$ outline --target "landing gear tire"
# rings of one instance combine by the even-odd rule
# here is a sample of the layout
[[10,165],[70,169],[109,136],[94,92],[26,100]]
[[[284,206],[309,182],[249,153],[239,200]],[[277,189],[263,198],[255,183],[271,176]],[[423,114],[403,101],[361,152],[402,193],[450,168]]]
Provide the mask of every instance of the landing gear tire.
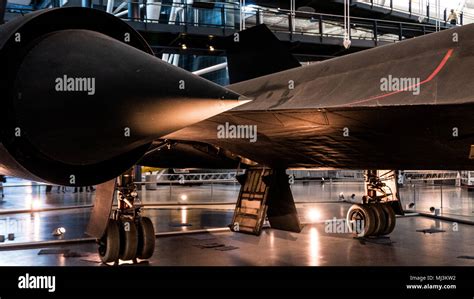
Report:
[[121,224],[120,235],[120,259],[125,260],[131,260],[136,258],[138,242],[138,234],[136,224],[131,220],[123,220]]
[[153,255],[155,244],[155,237],[153,225],[150,219],[145,217],[141,217],[141,211],[142,207],[138,195],[138,189],[134,181],[134,169],[130,168],[116,179],[115,186],[117,193],[118,208],[114,211],[112,219],[109,219],[108,226],[105,233],[98,242],[99,244],[99,255],[103,263],[115,262],[117,266],[120,259],[125,261],[130,260],[137,264],[137,258],[146,259]]
[[387,216],[382,207],[382,204],[378,203],[374,203],[369,205],[369,206],[374,213],[375,219],[375,228],[372,234],[372,235],[376,236],[381,235],[384,233],[388,226]]
[[394,211],[390,204],[386,203],[385,203],[380,204],[380,205],[385,214],[386,218],[386,224],[385,229],[379,234],[383,235],[387,235],[391,233],[394,229],[396,224],[396,216]]
[[352,205],[347,214],[346,222],[350,231],[360,237],[372,235],[376,227],[376,221],[374,213],[367,205],[354,204],[356,205]]
[[103,263],[107,263],[116,261],[119,257],[120,241],[120,230],[118,222],[114,219],[110,219],[108,223],[106,231],[103,237],[99,241],[99,246],[98,250],[100,258]]
[[153,225],[150,219],[146,217],[142,217],[138,225],[138,242],[137,257],[140,259],[149,259],[153,254],[155,247],[155,234]]

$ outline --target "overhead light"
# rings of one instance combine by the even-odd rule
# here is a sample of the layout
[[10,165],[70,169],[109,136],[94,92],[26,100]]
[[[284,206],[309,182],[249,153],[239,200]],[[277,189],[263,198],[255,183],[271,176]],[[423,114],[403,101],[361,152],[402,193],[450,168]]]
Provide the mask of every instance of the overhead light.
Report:
[[210,48],[209,49],[211,52],[215,50],[215,49],[212,45],[208,47]]
[[181,46],[182,50],[186,50],[187,48],[186,44],[182,43],[184,44],[181,44]]
[[345,38],[343,42],[343,45],[345,49],[348,49],[351,45],[351,40],[349,38]]
[[182,201],[186,201],[188,197],[187,196],[186,194],[182,194],[180,197],[180,198]]

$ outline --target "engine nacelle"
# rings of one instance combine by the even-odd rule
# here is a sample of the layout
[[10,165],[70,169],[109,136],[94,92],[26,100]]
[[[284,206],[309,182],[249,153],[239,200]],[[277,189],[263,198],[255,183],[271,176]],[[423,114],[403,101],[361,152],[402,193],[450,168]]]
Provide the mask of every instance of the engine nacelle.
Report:
[[91,185],[103,182],[119,175],[136,163],[145,153],[153,140],[244,103],[238,94],[169,64],[155,57],[145,40],[126,23],[107,13],[97,10],[74,7],[39,11],[14,20],[0,27],[0,62],[2,69],[0,76],[0,91],[2,112],[0,122],[0,173],[40,181],[63,185]]

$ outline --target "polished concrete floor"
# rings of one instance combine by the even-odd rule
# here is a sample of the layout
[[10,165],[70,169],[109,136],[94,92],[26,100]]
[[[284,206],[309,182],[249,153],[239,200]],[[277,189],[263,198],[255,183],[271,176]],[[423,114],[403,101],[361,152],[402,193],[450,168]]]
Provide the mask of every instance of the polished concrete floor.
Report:
[[[265,228],[260,237],[232,232],[208,233],[157,238],[154,256],[147,262],[139,265],[164,266],[360,266],[474,266],[474,240],[473,227],[460,224],[454,232],[452,223],[421,217],[406,217],[398,219],[398,226],[389,238],[356,240],[350,234],[334,234],[326,232],[326,224],[320,223],[306,225],[302,233],[298,234]],[[91,243],[46,247],[0,252],[0,265],[5,266],[33,265],[38,266],[64,265],[75,266],[101,266],[96,250],[96,244]],[[62,254],[39,254],[41,249],[55,249],[68,250],[76,257],[66,257]],[[429,234],[416,231],[430,228],[438,228],[445,232]],[[329,205],[323,204],[322,210],[339,210],[338,204]],[[124,262],[120,265],[130,264]],[[219,246],[212,248],[205,247]]]
[[[260,237],[229,232],[158,237],[155,256],[149,261],[150,265],[457,265],[474,266],[474,226],[417,216],[398,218],[398,225],[389,238],[359,240],[346,233],[331,233],[326,231],[326,219],[343,219],[350,205],[340,200],[341,192],[346,200],[355,193],[354,201],[359,201],[363,193],[363,185],[359,183],[338,183],[299,183],[292,186],[293,192],[301,221],[307,224],[301,234],[290,233],[266,228]],[[84,232],[87,225],[94,196],[93,192],[72,193],[72,189],[59,193],[55,187],[51,193],[46,194],[43,186],[37,186],[21,180],[8,182],[16,187],[4,187],[5,197],[0,203],[0,235],[15,234],[15,240],[0,242],[0,265],[100,265],[95,244],[91,242],[62,245],[40,245],[27,250],[22,246],[29,242],[81,239],[85,237]],[[158,186],[158,190],[141,190],[141,201],[146,204],[144,213],[153,220],[156,232],[188,232],[199,229],[224,228],[231,222],[233,210],[238,191],[238,185],[213,184],[192,186]],[[457,187],[443,186],[443,215],[473,220],[473,194]],[[430,206],[439,207],[441,203],[440,186],[407,186],[401,190],[404,206],[415,201],[417,209],[428,212]],[[79,257],[65,257],[60,254],[38,254],[42,248],[62,248],[78,253]],[[52,236],[52,230],[64,226],[66,234],[60,237]],[[425,234],[416,230],[437,228],[445,232]],[[211,243],[217,243],[217,248],[202,248]],[[15,250],[4,246],[20,245]],[[64,210],[41,210],[64,208],[72,207]]]

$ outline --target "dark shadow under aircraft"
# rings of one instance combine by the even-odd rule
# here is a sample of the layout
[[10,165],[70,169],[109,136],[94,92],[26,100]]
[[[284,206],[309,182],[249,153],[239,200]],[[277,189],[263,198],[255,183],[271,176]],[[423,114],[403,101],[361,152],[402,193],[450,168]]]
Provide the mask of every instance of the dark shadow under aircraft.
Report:
[[[153,225],[134,202],[138,195],[132,169],[136,165],[177,168],[247,168],[246,173],[237,179],[242,184],[231,228],[235,231],[259,234],[266,216],[273,228],[297,232],[301,229],[286,173],[286,169],[366,169],[366,193],[361,204],[352,205],[347,216],[347,223],[358,236],[389,235],[395,226],[395,214],[403,214],[397,190],[398,169],[447,169],[474,170],[474,86],[471,81],[474,64],[474,26],[469,25],[305,66],[301,66],[264,25],[231,35],[225,44],[231,85],[223,87],[159,60],[141,36],[124,22],[107,13],[86,8],[63,8],[39,11],[16,19],[0,27],[0,87],[2,114],[0,121],[0,173],[33,180],[68,186],[99,185],[95,204],[87,232],[98,239],[100,258],[105,262],[151,257],[154,249]],[[112,200],[117,189],[119,208],[112,212]]]

